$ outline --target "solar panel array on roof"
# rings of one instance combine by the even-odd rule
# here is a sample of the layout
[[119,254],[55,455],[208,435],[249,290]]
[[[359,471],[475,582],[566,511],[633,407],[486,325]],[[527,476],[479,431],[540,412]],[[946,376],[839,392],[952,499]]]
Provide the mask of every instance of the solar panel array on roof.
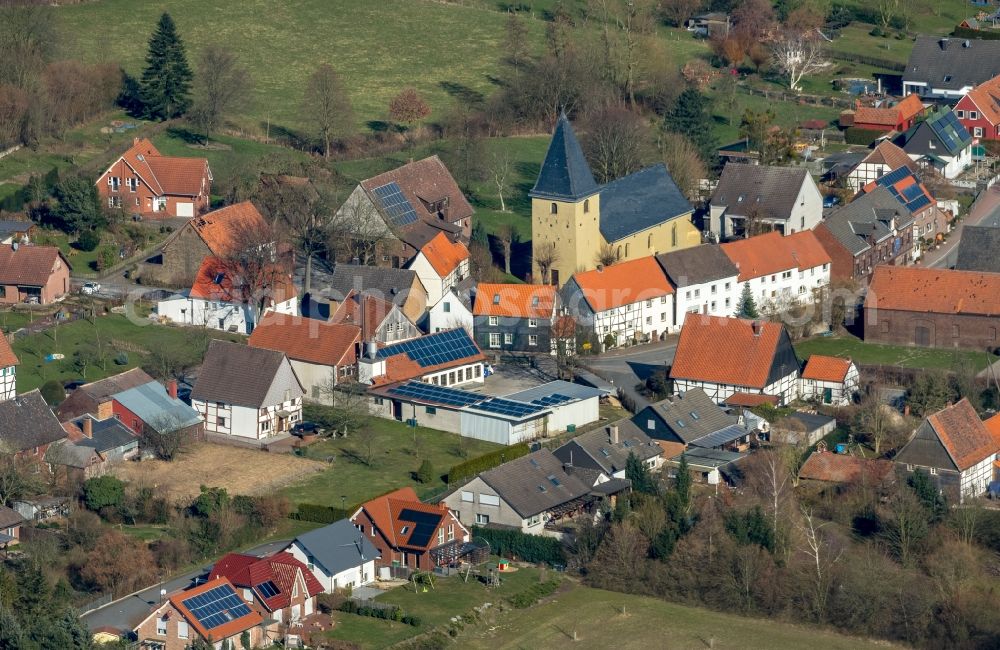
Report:
[[[897,200],[904,204],[912,212],[917,212],[931,203],[931,201],[917,179],[909,169],[904,166],[877,179],[876,183],[887,188]],[[913,177],[913,182],[900,191],[895,185],[908,177]]]
[[273,581],[269,580],[260,584],[256,588],[264,598],[271,598],[279,593],[279,589]]
[[968,143],[968,133],[961,125],[953,112],[949,111],[939,118],[931,122],[931,128],[945,145],[949,152],[955,153]]
[[380,348],[377,353],[378,358],[385,358],[405,352],[411,359],[422,367],[428,367],[478,355],[479,351],[475,344],[464,329],[458,329],[418,338]]
[[236,593],[231,586],[224,584],[182,601],[183,604],[205,629],[210,630],[252,613],[250,608]]
[[385,185],[374,188],[373,192],[381,204],[382,208],[394,225],[401,227],[417,221],[417,215],[413,207],[405,196],[396,182],[391,182]]
[[498,398],[494,398],[481,402],[473,407],[478,410],[518,418],[522,418],[527,416],[544,412],[545,408],[535,404],[531,404]]
[[416,382],[409,382],[388,389],[389,394],[411,399],[429,401],[445,405],[459,407],[471,405],[479,402],[486,398],[479,394],[441,386]]
[[543,406],[551,406],[566,403],[574,400],[574,398],[568,397],[557,393],[555,394],[532,400],[531,403]]
[[398,518],[401,521],[413,522],[414,528],[409,538],[408,543],[412,546],[425,547],[431,539],[441,519],[441,515],[406,508],[401,511]]

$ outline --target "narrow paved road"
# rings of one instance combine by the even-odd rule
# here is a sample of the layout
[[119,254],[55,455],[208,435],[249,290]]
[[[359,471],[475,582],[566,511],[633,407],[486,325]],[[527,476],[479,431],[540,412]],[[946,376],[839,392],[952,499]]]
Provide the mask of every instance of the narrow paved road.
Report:
[[641,409],[650,403],[635,390],[635,386],[657,371],[666,369],[673,360],[677,341],[677,336],[670,336],[664,341],[611,351],[596,357],[582,359],[583,365],[590,368],[601,376],[613,382],[635,401],[637,409]]
[[[158,583],[141,591],[119,599],[85,614],[80,617],[90,631],[100,627],[108,627],[118,630],[133,630],[160,600],[161,589],[165,590],[168,595],[192,585],[195,580],[204,576],[210,571],[211,563],[202,568],[190,572],[162,583]],[[266,556],[282,549],[288,545],[290,540],[285,540],[268,543],[254,548],[245,553],[261,557]]]
[[971,207],[967,216],[960,222],[955,231],[951,233],[947,241],[937,250],[926,252],[922,261],[923,265],[930,267],[939,267],[948,268],[954,265],[964,225],[978,225],[1000,207],[1000,186],[995,186],[990,189],[982,192],[976,201]]

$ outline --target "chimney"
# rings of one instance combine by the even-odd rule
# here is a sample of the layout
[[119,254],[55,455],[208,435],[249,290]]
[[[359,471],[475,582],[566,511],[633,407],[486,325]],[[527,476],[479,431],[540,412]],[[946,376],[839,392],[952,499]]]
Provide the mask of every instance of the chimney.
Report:
[[942,50],[948,50],[949,40],[946,36],[945,38],[941,38],[939,41],[940,46]]
[[177,399],[178,390],[177,379],[172,379],[167,382],[166,388],[169,396],[174,399]]
[[618,425],[609,425],[608,430],[610,443],[613,445],[619,443],[619,429]]
[[761,333],[762,329],[762,323],[758,320],[754,320],[752,323],[752,327],[753,333],[755,337],[759,337]]
[[92,427],[93,421],[90,416],[85,416],[82,421],[82,430],[83,434],[86,438],[91,439],[93,432]]
[[15,240],[15,241],[12,242],[11,246],[13,251],[17,251],[19,247],[19,242]]

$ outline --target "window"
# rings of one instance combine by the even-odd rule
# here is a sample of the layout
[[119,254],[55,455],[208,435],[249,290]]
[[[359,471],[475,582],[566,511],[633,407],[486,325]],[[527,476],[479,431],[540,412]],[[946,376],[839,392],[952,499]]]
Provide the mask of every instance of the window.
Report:
[[529,341],[528,341],[530,346],[536,346],[537,344],[537,339],[538,339],[537,335],[529,335],[529,338],[528,336]]
[[963,110],[955,110],[957,118],[961,119],[965,117],[965,111]]
[[121,179],[118,177],[110,176],[108,179],[108,184],[112,191],[117,192],[120,187],[120,183]]
[[805,218],[803,215],[800,219],[800,227],[801,229],[805,229]]
[[189,637],[188,624],[187,622],[179,620],[177,624],[177,634],[178,638],[182,639],[186,639]]
[[[667,316],[666,312],[662,312],[660,315],[660,322],[666,322],[667,320]],[[728,300],[727,298],[727,302],[728,304]]]
[[710,306],[710,310],[715,311],[717,305],[716,301],[711,301]]
[[537,320],[535,319],[529,319],[528,322],[528,326],[533,328],[537,327]]
[[270,430],[271,426],[271,424],[270,420],[269,420],[262,422],[262,430],[266,431]]
[[498,324],[498,317],[496,316],[490,316],[489,319],[489,325],[492,326],[497,326]]
[[728,291],[731,289],[731,284],[730,282],[726,282],[724,286],[725,290]]
[[438,545],[444,544],[444,540],[445,532],[444,528],[439,528],[437,537],[438,539]]
[[801,294],[807,293],[806,292],[806,287],[804,286],[800,286],[799,289],[798,293]]
[[454,524],[449,524],[447,529],[448,533],[448,540],[450,541],[454,540],[455,536],[454,528]]
[[908,464],[906,465],[906,469],[909,473],[910,472],[914,471],[914,468],[912,464]]
[[477,525],[488,525],[490,521],[489,515],[480,513],[477,512],[475,520]]
[[157,635],[162,636],[166,636],[167,632],[167,619],[162,617],[157,618],[156,627],[156,631]]
[[647,316],[645,320],[645,322],[647,325],[651,325],[652,323],[652,318],[651,316]]
[[553,202],[550,205],[550,214],[557,214],[558,212],[558,207],[557,203]]
[[979,138],[983,136],[983,129],[980,127],[974,127],[973,130],[973,136]]
[[929,474],[932,475],[937,475],[937,468],[932,467],[930,468],[929,469]]
[[978,119],[978,112],[976,111],[969,111],[969,119],[974,120]]
[[475,376],[476,378],[481,377],[480,376],[482,372],[482,368],[480,365],[476,365],[474,370]]
[[589,213],[589,199],[585,199],[583,206],[583,211],[585,214]]
[[108,208],[120,208],[122,205],[121,201],[121,197],[115,196],[108,198]]
[[489,338],[489,344],[490,348],[500,348],[500,333],[490,333]]
[[492,495],[483,493],[479,493],[479,502],[481,505],[494,506],[498,507],[500,503],[499,497],[496,495]]
[[710,288],[710,292],[713,296],[714,295],[717,293],[717,287],[714,283]]
[[655,421],[652,419],[648,419],[647,422],[647,429],[650,430],[655,430]]
[[436,414],[436,407],[430,406],[425,406],[425,413],[429,415],[433,415]]
[[443,311],[446,313],[450,313],[451,309],[450,308],[450,302],[447,302],[447,301],[443,303]]
[[685,293],[685,297],[688,301],[689,300],[692,298],[692,294],[691,291],[686,291]]
[[700,297],[700,289],[695,289],[694,294],[694,296],[696,299]]
[[666,304],[667,301],[667,297],[665,296],[661,296],[660,300],[660,304]]
[[782,279],[790,279],[792,276],[792,272],[790,271],[786,271],[782,273]]
[[466,381],[470,381],[473,379],[473,375],[472,368],[470,367],[466,367],[465,372],[465,377]]
[[464,502],[470,502],[468,503],[474,502],[474,496],[472,492],[468,491],[461,491],[461,500]]
[[671,246],[676,248],[677,244],[677,228],[675,223],[671,230]]
[[453,371],[448,373],[448,381],[449,385],[453,385],[456,383],[456,379],[455,372]]
[[226,425],[226,418],[224,417],[218,416],[217,419],[217,426],[221,427],[225,427]]
[[731,299],[727,297],[725,300],[725,305],[728,309],[729,308],[731,303]]
[[505,333],[504,336],[504,344],[509,345],[513,344],[513,335],[510,333]]
[[527,521],[527,525],[530,526],[534,526],[539,524],[541,520],[540,515],[536,514],[528,519]]
[[629,245],[627,242],[625,245],[625,256],[628,257],[629,255]]
[[130,192],[136,192],[138,187],[138,178],[135,177],[127,179],[127,184],[129,188]]

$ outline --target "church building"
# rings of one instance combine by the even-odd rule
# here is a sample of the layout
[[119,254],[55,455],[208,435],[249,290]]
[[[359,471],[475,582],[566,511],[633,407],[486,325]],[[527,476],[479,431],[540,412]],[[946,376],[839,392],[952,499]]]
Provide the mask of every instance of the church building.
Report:
[[698,245],[701,241],[700,233],[691,220],[693,209],[661,162],[601,186],[597,184],[567,117],[564,112],[559,119],[536,183],[529,195],[532,201],[532,239],[535,271],[538,278],[545,280],[539,260],[548,260],[548,282],[558,286],[568,280],[575,272],[596,269],[603,248],[610,246],[616,260],[631,260]]

